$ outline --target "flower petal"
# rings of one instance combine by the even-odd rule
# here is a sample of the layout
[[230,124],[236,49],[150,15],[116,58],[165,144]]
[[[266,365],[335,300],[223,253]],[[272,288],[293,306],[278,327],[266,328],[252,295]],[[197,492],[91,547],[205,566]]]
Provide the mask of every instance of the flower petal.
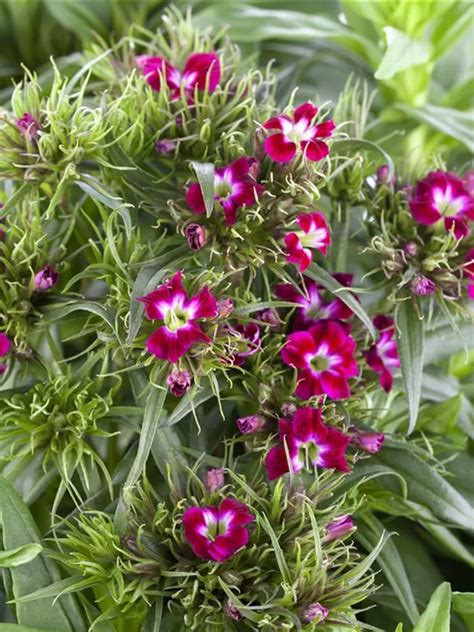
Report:
[[282,163],[291,161],[296,154],[297,147],[295,143],[287,139],[287,137],[282,134],[273,134],[265,139],[264,144],[264,151],[276,162]]
[[309,160],[313,161],[317,161],[321,160],[326,157],[329,153],[329,147],[325,142],[317,140],[305,140],[301,142],[301,147],[305,155]]
[[202,91],[208,86],[209,93],[215,91],[221,80],[221,65],[218,56],[214,53],[197,53],[190,55],[184,67],[183,76],[187,89],[193,91],[195,87]]
[[188,189],[186,195],[186,200],[188,207],[192,210],[194,214],[201,214],[205,212],[205,204],[202,192],[201,187],[198,183],[192,183]]

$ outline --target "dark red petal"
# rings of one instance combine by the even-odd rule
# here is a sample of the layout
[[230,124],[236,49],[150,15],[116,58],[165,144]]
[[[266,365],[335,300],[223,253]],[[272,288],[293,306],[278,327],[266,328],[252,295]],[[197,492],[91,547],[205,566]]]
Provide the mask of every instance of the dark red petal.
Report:
[[189,323],[175,331],[171,331],[169,328],[164,326],[155,331],[147,340],[147,350],[160,359],[175,363],[197,342],[203,342],[210,343],[211,339],[203,333],[199,326],[194,323]]
[[304,368],[308,365],[307,354],[316,354],[316,348],[314,340],[309,332],[296,332],[289,335],[288,339],[281,352],[282,361],[286,364],[298,368]]
[[193,315],[193,319],[210,318],[216,317],[218,313],[218,308],[216,299],[211,293],[208,287],[205,287],[194,297],[185,303],[185,308],[190,308],[194,311]]
[[470,231],[467,222],[462,219],[455,217],[445,217],[444,220],[445,230],[448,232],[453,231],[456,239],[461,239],[467,236]]
[[301,147],[305,155],[309,160],[313,161],[317,161],[321,160],[326,157],[329,153],[329,148],[327,144],[322,141],[316,140],[311,140],[307,141],[301,141]]
[[318,124],[315,127],[315,138],[319,138],[330,137],[335,130],[336,126],[333,120],[329,120]]
[[262,126],[266,129],[277,129],[281,130],[283,128],[283,124],[282,121],[289,121],[291,120],[289,116],[285,115],[281,115],[281,116],[274,117],[267,120]]
[[289,140],[282,134],[275,134],[266,138],[264,142],[264,151],[276,162],[282,163],[291,161],[294,157],[296,153],[297,147],[295,143]]
[[225,561],[235,554],[237,550],[247,545],[249,540],[249,535],[247,530],[243,528],[238,528],[230,531],[229,535],[218,535],[214,541],[209,545],[208,550],[209,555],[214,561],[221,562]]
[[187,83],[187,89],[192,90],[196,87],[200,90],[205,90],[208,81],[208,86],[209,92],[214,92],[221,80],[221,65],[218,56],[214,53],[196,53],[189,56],[184,68],[183,75],[184,80],[191,78]]
[[418,222],[425,225],[430,225],[435,223],[441,219],[441,214],[431,199],[421,198],[413,198],[409,203],[409,205],[413,218]]
[[321,414],[321,410],[314,408],[306,407],[298,410],[295,415],[293,421],[293,431],[296,438],[305,443],[315,438],[319,426],[322,425]]
[[201,214],[206,211],[205,204],[200,185],[197,183],[192,183],[188,189],[186,196],[186,200],[188,207],[192,210],[194,214]]
[[265,466],[269,480],[273,480],[290,471],[285,449],[280,446],[278,446],[271,449],[268,453],[265,459]]
[[384,367],[380,373],[380,383],[382,387],[386,392],[390,392],[392,388],[393,384],[393,377],[391,373],[388,369],[385,368]]
[[224,170],[225,175],[227,175],[232,183],[241,180],[248,175],[250,167],[250,159],[246,156],[242,156],[227,166]]
[[324,394],[324,390],[322,389],[319,376],[310,370],[300,370],[298,373],[298,383],[294,394],[301,399],[306,400],[311,397]]
[[219,520],[229,520],[229,525],[232,529],[236,527],[242,527],[254,521],[254,516],[251,514],[247,505],[231,498],[225,498],[219,505],[218,511],[219,513]]
[[144,303],[147,317],[153,320],[163,320],[164,318],[166,309],[174,304],[175,301],[185,302],[186,296],[182,283],[182,274],[179,270],[171,279],[160,286],[160,287],[144,296],[137,298],[138,301]]
[[321,375],[321,385],[325,393],[334,400],[344,399],[350,397],[350,390],[346,377],[325,371]]
[[318,112],[318,108],[310,102],[305,102],[307,103],[302,104],[295,109],[293,114],[293,118],[296,123],[304,118],[307,123],[308,128],[314,119]]
[[150,86],[156,91],[160,91],[162,78],[163,77],[168,87],[176,89],[177,85],[172,78],[174,72],[177,72],[173,66],[163,58],[158,56],[147,56],[143,55],[136,58],[136,60],[146,79]]
[[9,351],[11,347],[11,344],[9,339],[4,332],[0,332],[0,356],[2,356],[6,355]]

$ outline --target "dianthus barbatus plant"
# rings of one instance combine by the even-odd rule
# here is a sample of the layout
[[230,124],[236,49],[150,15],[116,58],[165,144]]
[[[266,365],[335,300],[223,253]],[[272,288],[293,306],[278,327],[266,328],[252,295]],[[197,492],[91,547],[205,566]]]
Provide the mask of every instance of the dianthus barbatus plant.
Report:
[[[190,17],[169,9],[157,33],[137,27],[109,49],[93,43],[82,55],[83,66],[70,76],[54,66],[49,85],[28,72],[0,119],[1,236],[0,249],[0,441],[3,544],[14,560],[2,581],[13,619],[21,625],[64,632],[178,630],[360,630],[375,622],[370,607],[388,597],[400,606],[394,615],[413,625],[426,598],[414,596],[399,550],[387,532],[417,524],[416,550],[445,546],[459,561],[473,562],[463,537],[473,527],[468,503],[449,477],[452,451],[473,436],[468,399],[451,392],[446,404],[437,393],[441,379],[422,384],[423,339],[444,313],[457,327],[468,316],[473,284],[472,178],[429,162],[420,174],[396,172],[389,155],[364,137],[370,100],[358,84],[349,85],[336,107],[300,99],[297,91],[283,105],[275,101],[276,80],[270,68],[256,71],[224,33],[196,30]],[[375,569],[385,592],[376,595]]]

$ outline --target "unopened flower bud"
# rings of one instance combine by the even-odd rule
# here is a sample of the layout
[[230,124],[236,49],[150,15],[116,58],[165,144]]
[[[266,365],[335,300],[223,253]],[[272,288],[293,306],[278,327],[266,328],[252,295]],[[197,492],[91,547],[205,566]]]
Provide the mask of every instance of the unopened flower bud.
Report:
[[223,610],[226,616],[236,621],[241,621],[243,617],[235,605],[229,600],[227,600],[224,605],[224,606]]
[[318,603],[313,603],[303,609],[303,621],[308,622],[318,623],[324,621],[327,617],[329,613],[328,609]]
[[287,418],[292,418],[295,414],[297,410],[297,408],[295,404],[288,402],[284,402],[281,408],[282,415]]
[[37,291],[46,291],[53,287],[57,282],[59,278],[58,274],[52,266],[46,266],[37,273],[34,278],[34,286]]
[[412,257],[416,256],[418,249],[418,247],[416,243],[412,241],[413,242],[408,242],[404,247],[404,251],[407,256]]
[[383,444],[386,436],[382,433],[372,432],[359,432],[352,438],[352,442],[365,451],[373,454],[378,452],[381,448]]
[[337,539],[340,539],[354,530],[355,526],[352,518],[349,514],[345,514],[334,520],[326,526],[326,532],[325,541],[330,542]]
[[265,427],[266,421],[264,417],[260,415],[256,414],[245,417],[237,419],[237,425],[240,432],[244,434],[252,434],[260,431]]
[[274,329],[278,329],[280,325],[280,321],[276,310],[272,308],[266,308],[256,313],[256,319],[265,323]]
[[198,250],[202,249],[205,245],[207,240],[207,231],[204,227],[197,223],[191,223],[186,226],[185,233],[186,238],[188,242],[189,247],[193,250]]
[[413,279],[411,283],[411,289],[412,293],[421,296],[429,295],[433,294],[436,290],[436,284],[430,279],[424,276],[425,275],[417,274]]
[[218,315],[219,318],[227,318],[232,313],[234,309],[234,305],[233,301],[229,298],[222,298],[217,301]]
[[166,155],[172,153],[174,150],[176,145],[175,141],[168,139],[158,139],[155,143],[155,151],[162,155]]
[[168,376],[166,380],[168,387],[170,393],[177,397],[181,397],[187,392],[190,387],[192,382],[192,378],[190,373],[186,370],[181,370],[174,368]]
[[259,174],[260,168],[260,162],[251,156],[248,160],[249,164],[249,174],[252,178],[256,180]]
[[224,483],[224,468],[212,468],[207,471],[205,482],[206,489],[211,493],[223,487]]
[[385,165],[380,166],[377,171],[377,184],[388,184],[389,182],[388,177],[389,173],[389,169],[388,165],[384,164]]
[[134,554],[138,554],[137,542],[136,537],[129,535],[127,535],[122,538],[121,542],[122,546],[130,552]]
[[26,136],[31,140],[36,139],[40,126],[36,118],[32,116],[29,112],[25,112],[22,116],[16,120],[16,124],[19,130]]

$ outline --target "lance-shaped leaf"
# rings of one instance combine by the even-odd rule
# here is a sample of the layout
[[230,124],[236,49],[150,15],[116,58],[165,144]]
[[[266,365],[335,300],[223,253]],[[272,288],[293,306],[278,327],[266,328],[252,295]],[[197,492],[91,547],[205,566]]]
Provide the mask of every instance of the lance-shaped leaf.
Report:
[[215,169],[213,164],[209,163],[200,163],[192,160],[192,165],[196,173],[201,189],[206,211],[206,216],[209,217],[213,211],[214,201],[214,183]]
[[451,591],[451,587],[449,583],[443,582],[436,590],[433,594],[429,602],[427,607],[414,627],[412,632],[450,632]]
[[0,568],[9,568],[22,565],[31,561],[36,558],[43,549],[41,545],[37,543],[33,543],[31,544],[26,544],[15,549],[14,550],[0,551]]

